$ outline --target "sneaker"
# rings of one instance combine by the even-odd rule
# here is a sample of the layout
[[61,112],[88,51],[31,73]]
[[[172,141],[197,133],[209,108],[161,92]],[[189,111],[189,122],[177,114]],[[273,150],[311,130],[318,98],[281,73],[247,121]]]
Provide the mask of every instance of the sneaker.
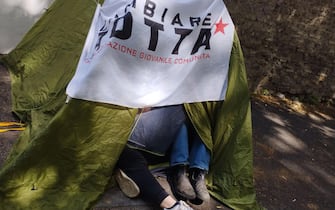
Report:
[[193,208],[188,205],[188,204],[181,200],[182,201],[177,201],[177,202],[173,207],[169,208],[164,208],[164,210],[193,210]]
[[179,200],[188,200],[195,199],[196,195],[194,190],[187,175],[186,170],[186,166],[184,165],[179,165],[171,167],[168,179],[169,185],[170,183],[171,190],[176,198]]
[[116,169],[115,176],[116,182],[118,183],[119,187],[124,194],[128,197],[130,198],[134,198],[138,196],[140,194],[140,190],[136,183],[129,177],[120,169]]
[[191,168],[193,169],[190,169],[190,181],[195,191],[196,195],[197,198],[203,201],[208,201],[210,200],[210,196],[208,191],[206,185],[205,177],[206,171],[199,169],[195,168]]

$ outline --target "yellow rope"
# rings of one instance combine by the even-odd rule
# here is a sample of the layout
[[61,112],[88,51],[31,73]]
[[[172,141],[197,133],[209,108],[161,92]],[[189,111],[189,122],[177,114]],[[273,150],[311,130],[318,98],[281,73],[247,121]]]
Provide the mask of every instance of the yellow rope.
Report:
[[11,131],[21,131],[25,129],[25,124],[17,122],[0,122],[0,133]]
[[22,131],[26,128],[9,128],[7,129],[0,129],[0,133],[2,133],[10,131]]
[[9,126],[26,126],[22,123],[14,122],[0,122],[0,127]]

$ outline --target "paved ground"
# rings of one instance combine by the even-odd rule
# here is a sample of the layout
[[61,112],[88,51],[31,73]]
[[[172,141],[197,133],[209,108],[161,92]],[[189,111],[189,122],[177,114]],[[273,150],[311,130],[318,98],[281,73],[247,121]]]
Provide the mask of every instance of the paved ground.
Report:
[[286,108],[274,106],[257,100],[253,102],[253,126],[255,150],[255,174],[256,188],[259,200],[266,208],[276,210],[281,209],[304,210],[308,209],[317,210],[331,210],[335,209],[335,146],[335,123],[334,118],[335,114],[334,109],[322,109],[322,112],[314,110],[303,113],[294,112]]
[[[274,98],[264,100],[253,96],[252,102],[253,124],[255,184],[259,202],[269,210],[333,210],[335,206],[335,139],[335,113],[333,108],[324,108],[319,111],[320,107],[311,109],[302,109],[299,103],[288,104],[287,101]],[[153,207],[139,200],[130,200],[124,197],[120,191],[114,188],[107,191],[96,206],[96,210],[103,209],[153,209]],[[10,112],[10,81],[7,70],[0,66],[0,121],[10,121],[15,120]],[[0,165],[2,164],[19,132],[0,133]],[[229,209],[213,200],[208,204],[199,207],[198,209]],[[159,179],[162,183],[166,184],[164,177]],[[113,194],[113,205],[109,200]]]

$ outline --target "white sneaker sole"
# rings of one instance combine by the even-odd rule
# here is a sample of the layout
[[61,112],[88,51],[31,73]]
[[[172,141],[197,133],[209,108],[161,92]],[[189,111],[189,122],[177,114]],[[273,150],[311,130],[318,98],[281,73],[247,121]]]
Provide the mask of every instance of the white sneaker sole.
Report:
[[138,196],[140,194],[140,190],[136,183],[121,170],[119,169],[117,169],[115,174],[115,178],[121,190],[126,196],[130,198],[134,198]]

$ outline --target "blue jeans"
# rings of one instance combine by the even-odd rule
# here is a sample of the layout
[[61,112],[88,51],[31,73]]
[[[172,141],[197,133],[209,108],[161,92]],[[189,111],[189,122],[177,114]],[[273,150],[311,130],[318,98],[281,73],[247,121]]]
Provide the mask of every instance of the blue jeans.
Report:
[[198,168],[203,170],[208,171],[209,167],[210,157],[210,151],[206,147],[200,138],[195,131],[190,135],[189,135],[187,127],[184,123],[179,130],[176,138],[174,144],[173,142],[170,158],[170,166],[181,165],[189,165],[189,168]]

